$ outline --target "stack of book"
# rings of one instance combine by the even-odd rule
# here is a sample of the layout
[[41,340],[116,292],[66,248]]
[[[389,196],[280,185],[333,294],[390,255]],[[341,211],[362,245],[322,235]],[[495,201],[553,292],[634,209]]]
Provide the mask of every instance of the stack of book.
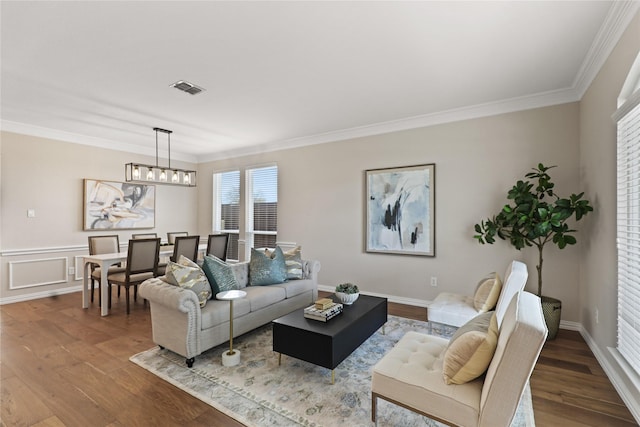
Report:
[[343,311],[343,305],[340,303],[335,303],[331,299],[325,298],[317,301],[315,304],[304,309],[304,317],[310,319],[325,322],[338,315]]

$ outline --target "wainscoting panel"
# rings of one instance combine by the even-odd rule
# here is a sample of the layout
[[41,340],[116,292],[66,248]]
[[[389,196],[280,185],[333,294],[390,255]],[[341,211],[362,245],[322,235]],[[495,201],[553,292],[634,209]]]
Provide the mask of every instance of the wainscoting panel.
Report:
[[20,289],[54,284],[67,282],[68,257],[56,257],[54,258],[49,258],[15,261],[9,262],[9,289]]

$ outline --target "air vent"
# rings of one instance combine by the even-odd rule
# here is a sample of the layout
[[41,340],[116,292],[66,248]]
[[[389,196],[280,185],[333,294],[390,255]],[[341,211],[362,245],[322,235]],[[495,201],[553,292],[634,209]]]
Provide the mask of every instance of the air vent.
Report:
[[205,89],[197,86],[191,83],[182,80],[177,82],[170,85],[170,86],[192,95],[194,95],[199,93],[205,90]]

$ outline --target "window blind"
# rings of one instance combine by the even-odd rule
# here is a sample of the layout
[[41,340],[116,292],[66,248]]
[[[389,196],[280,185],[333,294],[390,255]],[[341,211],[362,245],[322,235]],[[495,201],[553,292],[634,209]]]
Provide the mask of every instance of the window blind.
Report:
[[640,103],[637,96],[633,96],[636,105],[624,105],[625,113],[618,119],[617,158],[617,229],[618,265],[618,350],[634,370],[640,375]]
[[229,233],[229,242],[227,256],[228,259],[239,260],[238,251],[240,208],[240,172],[239,170],[214,174],[215,202],[214,210],[216,217],[214,218],[215,230]]
[[252,232],[253,240],[252,247],[274,247],[277,235],[277,215],[278,193],[278,171],[277,166],[247,169],[247,180],[249,187],[248,191],[247,210],[247,229]]

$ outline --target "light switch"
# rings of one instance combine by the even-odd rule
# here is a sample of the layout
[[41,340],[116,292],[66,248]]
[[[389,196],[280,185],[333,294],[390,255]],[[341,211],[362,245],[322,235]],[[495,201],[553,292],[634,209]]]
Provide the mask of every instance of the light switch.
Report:
[[27,213],[27,217],[30,218],[34,218],[36,216],[35,211],[34,209],[28,209]]

